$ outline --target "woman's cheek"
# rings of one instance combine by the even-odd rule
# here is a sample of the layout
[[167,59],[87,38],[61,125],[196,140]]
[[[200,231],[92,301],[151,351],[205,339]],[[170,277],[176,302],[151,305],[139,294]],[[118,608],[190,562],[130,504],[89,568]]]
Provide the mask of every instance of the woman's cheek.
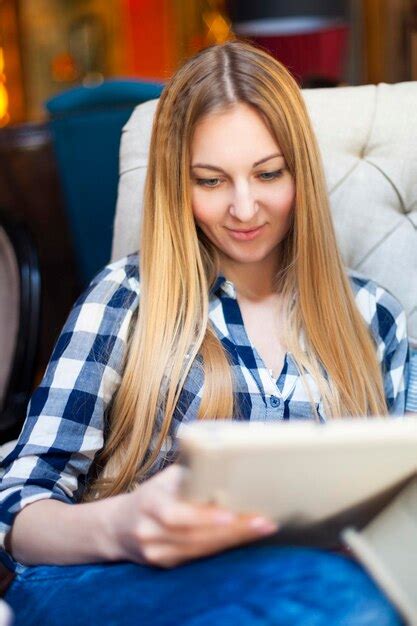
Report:
[[213,191],[207,193],[195,192],[192,197],[192,207],[194,216],[196,220],[205,223],[211,224],[215,222],[219,219],[223,202],[221,193]]
[[291,179],[285,183],[287,184],[282,184],[280,188],[268,194],[268,198],[267,202],[269,206],[275,206],[280,214],[286,214],[291,212],[293,208],[295,197],[295,187]]

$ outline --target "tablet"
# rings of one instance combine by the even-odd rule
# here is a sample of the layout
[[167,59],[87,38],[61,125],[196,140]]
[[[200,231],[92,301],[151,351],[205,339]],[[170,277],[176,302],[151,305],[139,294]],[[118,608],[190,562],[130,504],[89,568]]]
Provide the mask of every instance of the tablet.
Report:
[[417,418],[371,418],[337,419],[324,424],[312,422],[272,422],[204,421],[182,426],[179,433],[181,458],[186,469],[181,490],[183,497],[196,502],[211,502],[240,513],[258,513],[266,515],[277,521],[281,528],[297,529],[318,528],[325,522],[336,537],[341,528],[347,525],[362,527],[417,473]]

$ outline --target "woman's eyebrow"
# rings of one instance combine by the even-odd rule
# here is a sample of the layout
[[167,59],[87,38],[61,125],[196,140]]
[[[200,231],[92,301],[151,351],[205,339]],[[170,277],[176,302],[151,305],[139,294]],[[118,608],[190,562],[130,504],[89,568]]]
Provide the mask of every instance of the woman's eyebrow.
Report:
[[280,153],[275,153],[262,159],[258,161],[253,164],[253,167],[255,167],[273,158],[280,157],[284,156]]
[[[191,168],[197,168],[197,167],[225,173],[225,171],[221,168],[213,165],[201,163],[196,163],[191,166]],[[280,153],[276,153],[265,157],[258,161],[254,163],[252,167],[255,167],[266,162],[273,158],[280,157],[284,156]]]

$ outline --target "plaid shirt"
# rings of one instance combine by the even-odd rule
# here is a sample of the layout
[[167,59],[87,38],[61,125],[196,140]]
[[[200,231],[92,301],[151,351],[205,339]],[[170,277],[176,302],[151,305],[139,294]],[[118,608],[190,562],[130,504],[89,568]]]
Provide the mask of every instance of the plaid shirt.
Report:
[[[16,515],[26,504],[45,498],[54,498],[70,504],[79,501],[94,466],[94,457],[103,446],[108,409],[120,382],[129,326],[138,309],[139,295],[138,255],[131,255],[106,267],[92,282],[75,304],[56,344],[42,382],[32,397],[22,431],[16,446],[0,464],[0,537],[3,541]],[[313,418],[314,414],[301,377],[290,354],[286,355],[282,371],[278,378],[274,379],[247,337],[233,284],[220,275],[210,293],[210,320],[230,358],[234,376],[236,397],[239,414],[234,418],[248,420],[296,420]],[[405,315],[397,301],[386,291],[373,282],[349,273],[357,305],[373,336],[384,377],[384,387],[390,413],[401,416],[405,407],[404,379],[408,356]],[[176,459],[180,424],[196,419],[202,394],[203,378],[202,368],[193,363],[176,408],[170,433],[151,474]],[[312,378],[307,376],[311,394],[321,420],[326,420],[319,392]],[[25,567],[17,563],[4,551],[0,551],[1,560],[7,567],[19,571]]]

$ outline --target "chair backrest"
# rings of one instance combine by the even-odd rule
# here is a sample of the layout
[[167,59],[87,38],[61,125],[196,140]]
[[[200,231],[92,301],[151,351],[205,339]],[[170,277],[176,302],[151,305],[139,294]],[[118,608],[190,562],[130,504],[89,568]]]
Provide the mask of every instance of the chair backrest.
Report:
[[109,80],[97,86],[89,87],[77,87],[52,98],[45,105],[51,116],[51,125],[58,166],[70,228],[72,235],[81,283],[85,285],[107,261],[110,254],[113,224],[117,193],[119,144],[121,131],[136,105],[160,95],[162,88],[161,84],[131,80]]
[[[303,92],[322,153],[334,221],[340,247],[346,265],[374,279],[393,293],[404,306],[408,316],[410,339],[417,344],[417,82],[400,84],[309,90]],[[157,101],[150,101],[137,107],[123,130],[120,155],[120,175],[112,254],[113,260],[138,249],[141,210],[150,134]]]
[[0,412],[3,408],[11,374],[17,340],[20,312],[20,278],[18,265],[13,246],[4,228],[0,225],[0,345],[2,357],[0,361]]
[[0,379],[0,444],[18,435],[24,420],[27,402],[32,388],[35,368],[40,325],[40,311],[41,283],[38,256],[31,236],[23,225],[0,211],[0,346],[1,350]]

